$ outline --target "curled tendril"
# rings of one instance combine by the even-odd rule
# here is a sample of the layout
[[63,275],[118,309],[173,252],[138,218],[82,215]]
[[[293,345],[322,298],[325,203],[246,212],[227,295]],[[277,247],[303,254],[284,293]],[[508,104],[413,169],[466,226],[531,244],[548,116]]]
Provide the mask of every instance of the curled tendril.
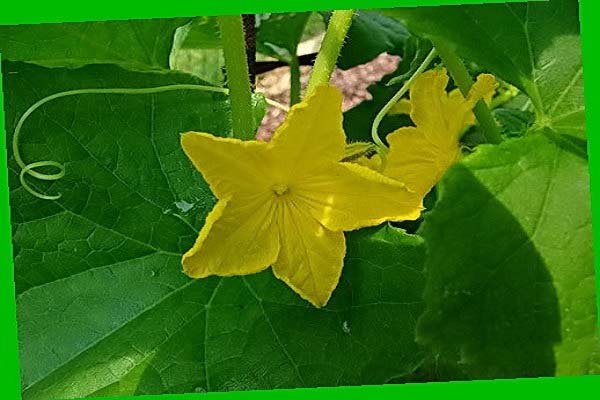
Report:
[[[46,195],[38,192],[31,187],[27,182],[25,178],[26,173],[41,180],[52,181],[61,179],[65,174],[65,166],[55,161],[40,161],[27,164],[22,169],[19,175],[20,181],[23,187],[31,194],[41,199],[50,200],[58,200],[62,195],[59,193],[55,195]],[[54,167],[58,168],[59,172],[54,174],[48,174],[35,171],[35,168],[40,168],[43,167]]]
[[[102,88],[82,89],[60,92],[46,97],[35,103],[26,110],[20,118],[15,128],[12,143],[12,148],[15,160],[21,169],[19,176],[22,185],[29,193],[38,198],[46,200],[58,200],[61,196],[61,192],[54,195],[50,195],[42,193],[34,189],[31,185],[27,183],[26,176],[28,175],[36,179],[44,181],[55,181],[59,180],[65,176],[66,170],[65,165],[56,161],[48,160],[26,163],[21,156],[19,148],[19,139],[22,128],[28,117],[37,109],[43,105],[53,100],[76,95],[89,94],[119,94],[128,95],[151,94],[180,90],[195,90],[218,93],[229,95],[229,90],[225,88],[191,84],[177,84],[172,85],[144,88]],[[267,98],[266,100],[269,105],[276,107],[285,111],[290,111],[287,107],[277,102]],[[55,168],[58,172],[52,173],[40,172],[39,168]]]

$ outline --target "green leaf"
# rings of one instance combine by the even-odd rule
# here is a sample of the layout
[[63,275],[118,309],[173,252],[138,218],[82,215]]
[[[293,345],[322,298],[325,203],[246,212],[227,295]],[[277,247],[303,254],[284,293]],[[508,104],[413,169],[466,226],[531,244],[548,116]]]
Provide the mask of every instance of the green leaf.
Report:
[[401,55],[405,40],[410,36],[405,27],[395,19],[374,12],[359,10],[354,16],[352,24],[349,29],[346,41],[341,51],[337,66],[344,70],[369,62],[380,54],[385,52],[396,55]]
[[297,48],[302,38],[304,29],[311,14],[310,12],[303,12],[301,13],[257,14],[257,50],[261,53],[275,58],[288,63],[292,63],[292,58],[296,56]]
[[318,36],[324,34],[326,29],[325,22],[321,13],[311,12],[307,22],[304,28],[301,40],[302,41],[313,39]]
[[557,132],[585,139],[583,88],[581,49],[577,0],[551,0],[542,2],[536,2],[435,7],[401,8],[383,11],[389,15],[394,16],[406,24],[410,30],[434,41],[442,41],[452,45],[461,56],[475,62],[526,92],[529,96],[537,112],[537,125],[541,128],[549,127]]
[[500,107],[493,110],[493,114],[500,127],[502,134],[507,137],[519,137],[524,135],[530,128],[534,121],[534,115],[529,112],[516,109]]
[[[85,95],[60,99],[46,104],[26,121],[21,141],[25,162],[52,159],[66,164],[66,176],[49,187],[30,181],[37,189],[63,193],[58,202],[36,199],[20,186],[15,158],[9,152],[9,169],[23,399],[46,399],[151,393],[155,394],[259,388],[377,384],[410,373],[423,361],[424,353],[414,340],[415,323],[422,310],[424,246],[422,239],[388,226],[348,233],[346,262],[342,280],[326,309],[315,309],[298,296],[268,270],[254,276],[191,280],[182,273],[181,254],[192,246],[204,219],[216,201],[179,146],[179,133],[191,130],[204,131],[226,136],[230,133],[229,108],[225,95],[183,90],[152,95]],[[84,87],[147,86],[199,81],[181,73],[137,73],[110,66],[90,66],[79,69],[48,69],[21,63],[3,64],[7,128],[10,135],[19,116],[41,97],[63,90]]]
[[587,159],[575,147],[559,135],[548,132],[508,141],[499,146],[480,146],[476,152],[448,171],[438,188],[438,200],[433,211],[426,216],[421,231],[429,249],[426,262],[427,280],[425,295],[426,310],[419,321],[417,335],[420,342],[433,348],[436,354],[459,361],[472,378],[497,378],[551,375],[580,375],[600,372],[600,348],[598,336]]
[[189,20],[185,18],[164,19],[67,23],[28,25],[0,26],[0,51],[4,60],[23,61],[49,67],[65,67],[74,68],[90,64],[116,64],[134,70],[153,70],[169,68],[169,58],[175,30]]
[[[213,196],[182,153],[179,144],[179,133],[191,130],[202,130],[226,136],[230,132],[228,104],[224,95],[193,91],[182,91],[150,95],[84,95],[52,101],[32,115],[24,127],[21,150],[26,162],[51,159],[65,163],[67,176],[46,190],[63,194],[56,203],[36,199],[19,186],[17,167],[13,158],[9,159],[11,198],[23,391],[25,398],[81,397],[112,382],[149,356],[151,352],[178,332],[185,323],[203,310],[201,301],[209,295],[210,283],[191,282],[181,273],[180,256],[196,238],[198,226],[214,202]],[[202,83],[185,75],[173,73],[135,73],[108,66],[93,66],[75,70],[59,69],[50,70],[25,64],[5,63],[3,68],[7,125],[7,132],[12,132],[16,120],[31,104],[47,95],[64,90],[84,87],[144,87],[178,83]]]
[[175,36],[175,45],[180,48],[185,49],[215,49],[221,47],[221,42],[218,23],[216,17],[201,16],[196,18],[184,25],[179,27]]
[[[506,138],[513,138],[525,136],[534,122],[535,118],[531,112],[513,108],[500,107],[492,110],[492,113],[500,128],[501,134]],[[461,138],[461,143],[468,147],[473,148],[481,144],[488,143],[484,135],[479,126],[474,126],[467,131]]]
[[252,103],[254,119],[255,124],[254,129],[255,133],[259,129],[266,114],[267,110],[267,106],[268,106],[266,98],[263,93],[252,93]]
[[219,28],[216,17],[199,17],[178,28],[175,33],[173,43],[172,50],[169,57],[169,63],[171,68],[177,70],[186,72],[197,76],[206,81],[219,86],[223,86],[225,79],[223,71],[225,63],[219,32]]

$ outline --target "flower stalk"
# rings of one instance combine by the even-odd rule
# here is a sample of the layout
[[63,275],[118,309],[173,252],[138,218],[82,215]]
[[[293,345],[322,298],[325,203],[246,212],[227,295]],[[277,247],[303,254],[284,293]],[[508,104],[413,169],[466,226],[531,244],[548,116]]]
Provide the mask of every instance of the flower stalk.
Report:
[[306,96],[312,95],[317,87],[328,83],[331,77],[341,50],[345,40],[346,35],[351,24],[355,10],[335,10],[332,14],[320,49],[314,64],[313,70],[309,80],[307,89]]
[[249,80],[249,73],[245,45],[245,38],[242,19],[238,14],[234,16],[219,16],[218,21],[220,29],[226,69],[232,112],[232,128],[234,137],[244,140],[251,140],[255,138],[254,125],[255,127],[254,114],[252,108],[251,88]]

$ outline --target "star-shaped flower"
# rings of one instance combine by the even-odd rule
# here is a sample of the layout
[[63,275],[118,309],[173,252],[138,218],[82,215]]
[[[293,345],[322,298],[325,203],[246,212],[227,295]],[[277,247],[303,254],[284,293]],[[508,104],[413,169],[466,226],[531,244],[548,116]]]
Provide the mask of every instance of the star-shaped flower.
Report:
[[344,155],[345,137],[342,127],[342,95],[333,86],[323,86],[302,102],[294,106],[269,143],[216,137],[210,134],[192,132],[182,135],[181,142],[185,152],[210,186],[218,201],[208,216],[195,244],[183,257],[184,272],[193,278],[254,274],[271,266],[275,276],[282,280],[301,296],[319,308],[327,303],[340,278],[345,252],[344,231],[381,224],[386,221],[412,220],[418,218],[422,209],[422,198],[400,183],[367,168],[351,163],[340,162]]
[[472,110],[482,98],[489,102],[498,83],[492,74],[480,74],[466,98],[456,89],[447,94],[446,89],[449,79],[445,69],[428,71],[417,77],[410,90],[410,104],[403,102],[400,109],[409,111],[415,127],[403,127],[386,136],[390,147],[383,174],[403,182],[408,187],[423,195],[427,194],[453,164],[461,158],[460,136],[467,128],[475,123],[475,117]]

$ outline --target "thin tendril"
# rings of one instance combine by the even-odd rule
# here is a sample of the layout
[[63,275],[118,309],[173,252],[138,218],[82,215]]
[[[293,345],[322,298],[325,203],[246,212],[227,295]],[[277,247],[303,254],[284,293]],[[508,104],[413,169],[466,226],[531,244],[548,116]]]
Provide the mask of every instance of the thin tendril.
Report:
[[[15,160],[21,169],[19,176],[21,184],[30,194],[41,199],[50,200],[56,200],[60,198],[62,194],[50,195],[41,193],[32,188],[26,181],[25,177],[28,175],[40,180],[47,181],[57,181],[65,176],[65,166],[57,161],[46,160],[29,163],[24,162],[19,149],[19,140],[21,131],[24,124],[28,117],[36,110],[45,104],[53,100],[76,95],[87,94],[121,94],[128,95],[151,94],[180,90],[195,90],[218,93],[229,95],[229,90],[225,88],[191,84],[177,84],[172,85],[144,88],[102,88],[82,89],[60,92],[46,97],[38,101],[28,108],[19,119],[14,131],[12,143],[12,148]],[[273,100],[266,99],[267,103],[272,106],[276,107],[285,111],[290,111],[287,107]],[[51,173],[40,172],[35,169],[50,167],[54,168],[59,172]]]
[[[36,197],[47,200],[56,200],[60,198],[62,194],[52,195],[46,195],[38,192],[31,188],[26,181],[25,176],[27,174],[34,176],[41,180],[52,181],[60,179],[65,176],[65,169],[63,165],[57,162],[51,161],[40,161],[28,164],[22,169],[19,175],[20,181],[23,187],[30,193]],[[38,168],[41,167],[55,167],[60,171],[55,174],[44,174],[34,171],[34,168]]]
[[383,142],[379,135],[378,130],[380,123],[394,105],[405,95],[416,78],[419,75],[425,70],[437,55],[435,48],[430,51],[430,52],[419,67],[415,71],[409,79],[405,81],[403,85],[399,90],[378,113],[374,120],[371,131],[371,135],[378,148],[378,152],[382,157],[382,161],[385,161],[385,154],[387,151],[387,147]]

